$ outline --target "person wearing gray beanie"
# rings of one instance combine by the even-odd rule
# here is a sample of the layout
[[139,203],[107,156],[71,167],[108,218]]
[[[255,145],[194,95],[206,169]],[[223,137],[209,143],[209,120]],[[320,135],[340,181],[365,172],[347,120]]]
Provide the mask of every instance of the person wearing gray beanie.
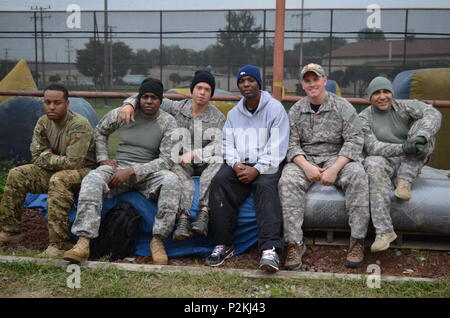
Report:
[[[209,219],[209,192],[211,180],[220,168],[221,162],[215,162],[214,158],[223,158],[220,150],[221,140],[221,130],[225,122],[225,117],[219,109],[209,102],[214,93],[216,84],[214,76],[206,70],[197,70],[189,86],[193,97],[176,102],[165,98],[161,105],[161,109],[173,116],[176,120],[179,128],[190,131],[190,139],[187,144],[192,145],[195,149],[182,149],[179,157],[174,160],[180,163],[173,166],[172,171],[179,177],[183,184],[182,196],[177,225],[172,237],[176,240],[185,240],[191,237],[194,232],[203,236],[207,236]],[[120,113],[121,118],[126,124],[134,120],[134,109],[137,103],[135,97],[130,97],[124,101],[124,105]],[[194,222],[190,223],[190,213],[195,189],[192,176],[200,176],[200,188],[198,204],[200,209]],[[201,140],[200,145],[197,140]]]
[[377,91],[384,89],[392,93],[394,92],[392,82],[385,77],[379,76],[373,79],[369,84],[366,90],[366,98],[370,100],[372,95]]
[[379,76],[373,79],[369,84],[365,93],[371,104],[359,114],[363,126],[364,138],[364,150],[365,158],[363,164],[369,177],[371,217],[376,231],[376,237],[371,247],[372,252],[385,251],[396,238],[390,214],[390,203],[391,187],[395,185],[394,195],[401,200],[409,200],[412,196],[411,185],[414,181],[429,158],[434,148],[436,134],[440,128],[442,116],[433,106],[416,100],[394,100],[394,89],[392,83],[387,78]]

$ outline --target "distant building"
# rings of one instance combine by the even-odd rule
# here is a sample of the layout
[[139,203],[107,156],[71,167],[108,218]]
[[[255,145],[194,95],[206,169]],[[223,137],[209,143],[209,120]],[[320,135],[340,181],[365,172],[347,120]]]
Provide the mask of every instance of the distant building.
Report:
[[[368,42],[358,42],[350,43],[334,50],[331,52],[332,64],[332,71],[340,70],[344,70],[351,65],[371,65],[380,68],[403,65],[404,57],[406,53],[406,58],[405,62],[409,64],[416,64],[419,66],[427,66],[434,62],[444,63],[447,62],[450,64],[450,39],[420,39],[415,38],[404,40],[391,40]],[[328,65],[329,58],[329,54],[325,54],[322,58],[321,64],[325,66]]]

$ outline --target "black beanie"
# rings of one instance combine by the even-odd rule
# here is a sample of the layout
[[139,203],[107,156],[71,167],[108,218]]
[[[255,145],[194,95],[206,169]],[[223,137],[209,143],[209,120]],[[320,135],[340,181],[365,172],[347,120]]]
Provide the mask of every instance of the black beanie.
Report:
[[164,91],[162,82],[158,79],[148,78],[142,82],[140,87],[139,90],[138,101],[140,101],[141,97],[146,93],[151,93],[155,94],[162,102],[163,95],[163,91]]
[[192,93],[195,86],[196,85],[200,82],[204,82],[210,85],[211,89],[211,98],[214,94],[215,86],[215,79],[213,75],[208,71],[204,70],[199,70],[197,71],[196,71],[191,83],[190,88],[191,93]]

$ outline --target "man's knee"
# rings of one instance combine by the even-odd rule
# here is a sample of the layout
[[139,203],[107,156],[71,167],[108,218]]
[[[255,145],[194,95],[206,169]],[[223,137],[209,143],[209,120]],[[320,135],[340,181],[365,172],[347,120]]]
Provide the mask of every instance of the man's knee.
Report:
[[375,172],[383,170],[383,167],[387,164],[387,160],[384,157],[380,156],[369,156],[364,159],[363,163],[364,169],[368,172]]
[[29,180],[33,178],[33,174],[31,173],[32,169],[31,165],[22,165],[24,166],[19,166],[11,169],[8,174],[7,181],[9,183],[15,183],[19,182],[20,183],[24,181]]
[[228,182],[228,180],[236,178],[236,177],[232,168],[227,165],[224,165],[216,174],[212,179],[211,184],[212,185],[210,186],[223,184]]
[[308,182],[306,178],[300,169],[297,165],[293,163],[288,163],[283,170],[278,185],[279,185],[279,189],[284,188],[288,188],[290,189],[295,188],[299,188],[305,191],[308,187]]
[[49,188],[58,189],[61,187],[67,188],[70,175],[68,175],[66,171],[58,171],[51,176],[49,182]]

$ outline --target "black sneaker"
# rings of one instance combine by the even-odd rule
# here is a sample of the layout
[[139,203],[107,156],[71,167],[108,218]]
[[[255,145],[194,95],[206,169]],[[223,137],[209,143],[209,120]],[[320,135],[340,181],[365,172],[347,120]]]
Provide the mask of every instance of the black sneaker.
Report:
[[272,249],[264,250],[261,257],[259,269],[271,272],[275,272],[279,270],[279,259],[278,255],[275,251],[275,250],[274,246]]
[[225,260],[231,257],[235,254],[235,250],[233,246],[217,245],[214,249],[212,253],[206,258],[205,263],[206,265],[211,266],[218,266],[222,264]]

